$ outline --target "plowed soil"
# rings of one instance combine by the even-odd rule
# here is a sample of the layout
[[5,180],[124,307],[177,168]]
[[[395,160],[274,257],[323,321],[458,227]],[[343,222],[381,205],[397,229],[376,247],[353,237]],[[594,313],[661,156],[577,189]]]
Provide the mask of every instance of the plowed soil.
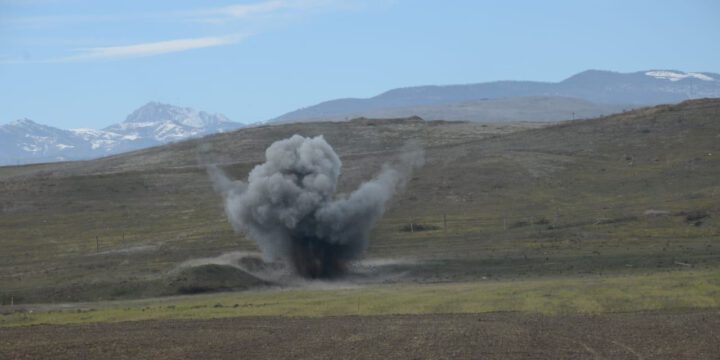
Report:
[[505,313],[449,315],[374,316],[358,317],[354,316],[315,318],[251,317],[203,320],[165,320],[58,326],[40,326],[0,329],[0,359],[332,359],[384,359],[389,358],[434,359],[720,359],[720,311],[699,312],[553,316]]

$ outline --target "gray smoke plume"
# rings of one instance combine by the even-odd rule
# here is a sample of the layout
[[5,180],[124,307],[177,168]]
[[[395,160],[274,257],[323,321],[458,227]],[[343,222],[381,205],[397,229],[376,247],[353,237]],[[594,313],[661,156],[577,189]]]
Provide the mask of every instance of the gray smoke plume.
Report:
[[337,182],[341,172],[341,162],[338,156],[321,135],[310,139],[295,134],[290,138],[273,143],[266,151],[266,162],[255,167],[250,173],[246,183],[228,178],[219,168],[212,166],[208,170],[216,190],[224,196],[226,213],[230,222],[236,231],[244,233],[256,242],[267,260],[288,262],[302,276],[313,278],[328,278],[342,274],[348,261],[360,256],[367,247],[369,232],[384,213],[386,204],[398,190],[404,186],[413,169],[423,165],[424,155],[421,150],[407,150],[392,164],[385,164],[375,178],[362,184],[358,189],[348,195],[335,196]]

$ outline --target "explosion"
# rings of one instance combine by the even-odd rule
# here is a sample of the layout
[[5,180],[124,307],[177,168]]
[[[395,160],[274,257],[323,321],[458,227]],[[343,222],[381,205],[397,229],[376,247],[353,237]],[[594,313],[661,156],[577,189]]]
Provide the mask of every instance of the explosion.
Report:
[[290,138],[275,142],[265,151],[266,161],[251,171],[246,182],[231,179],[216,166],[211,166],[208,170],[217,191],[224,196],[226,214],[235,231],[243,233],[256,242],[266,260],[273,261],[279,260],[290,264],[297,274],[309,278],[333,278],[343,274],[348,261],[358,258],[367,249],[369,232],[383,214],[387,203],[397,191],[403,187],[414,168],[422,166],[425,157],[421,150],[407,151],[392,164],[385,164],[375,178],[360,185],[358,189],[348,195],[335,195],[342,164],[337,154],[322,136],[311,138],[295,135]]

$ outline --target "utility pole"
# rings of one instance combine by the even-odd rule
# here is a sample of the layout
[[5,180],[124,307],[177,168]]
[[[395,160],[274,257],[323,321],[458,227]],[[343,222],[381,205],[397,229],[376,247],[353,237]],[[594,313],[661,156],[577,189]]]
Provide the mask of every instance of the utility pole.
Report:
[[96,253],[99,253],[99,236],[96,235]]

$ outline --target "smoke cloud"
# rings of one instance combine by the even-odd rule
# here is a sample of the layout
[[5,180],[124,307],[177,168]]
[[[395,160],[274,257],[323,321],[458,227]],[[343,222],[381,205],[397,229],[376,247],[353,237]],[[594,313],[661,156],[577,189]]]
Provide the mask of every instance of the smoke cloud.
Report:
[[387,203],[397,191],[405,185],[412,171],[424,163],[424,154],[417,145],[415,151],[408,147],[393,163],[384,165],[376,177],[360,185],[358,189],[348,195],[335,195],[337,182],[341,172],[342,163],[337,154],[321,135],[311,138],[295,135],[290,138],[275,142],[265,151],[266,162],[256,166],[250,173],[246,182],[230,179],[222,170],[215,166],[208,167],[208,171],[216,191],[223,195],[227,217],[235,230],[244,233],[256,242],[267,261],[285,261],[301,276],[312,278],[329,278],[339,276],[344,272],[347,262],[360,256],[367,247],[369,232],[383,214]]

